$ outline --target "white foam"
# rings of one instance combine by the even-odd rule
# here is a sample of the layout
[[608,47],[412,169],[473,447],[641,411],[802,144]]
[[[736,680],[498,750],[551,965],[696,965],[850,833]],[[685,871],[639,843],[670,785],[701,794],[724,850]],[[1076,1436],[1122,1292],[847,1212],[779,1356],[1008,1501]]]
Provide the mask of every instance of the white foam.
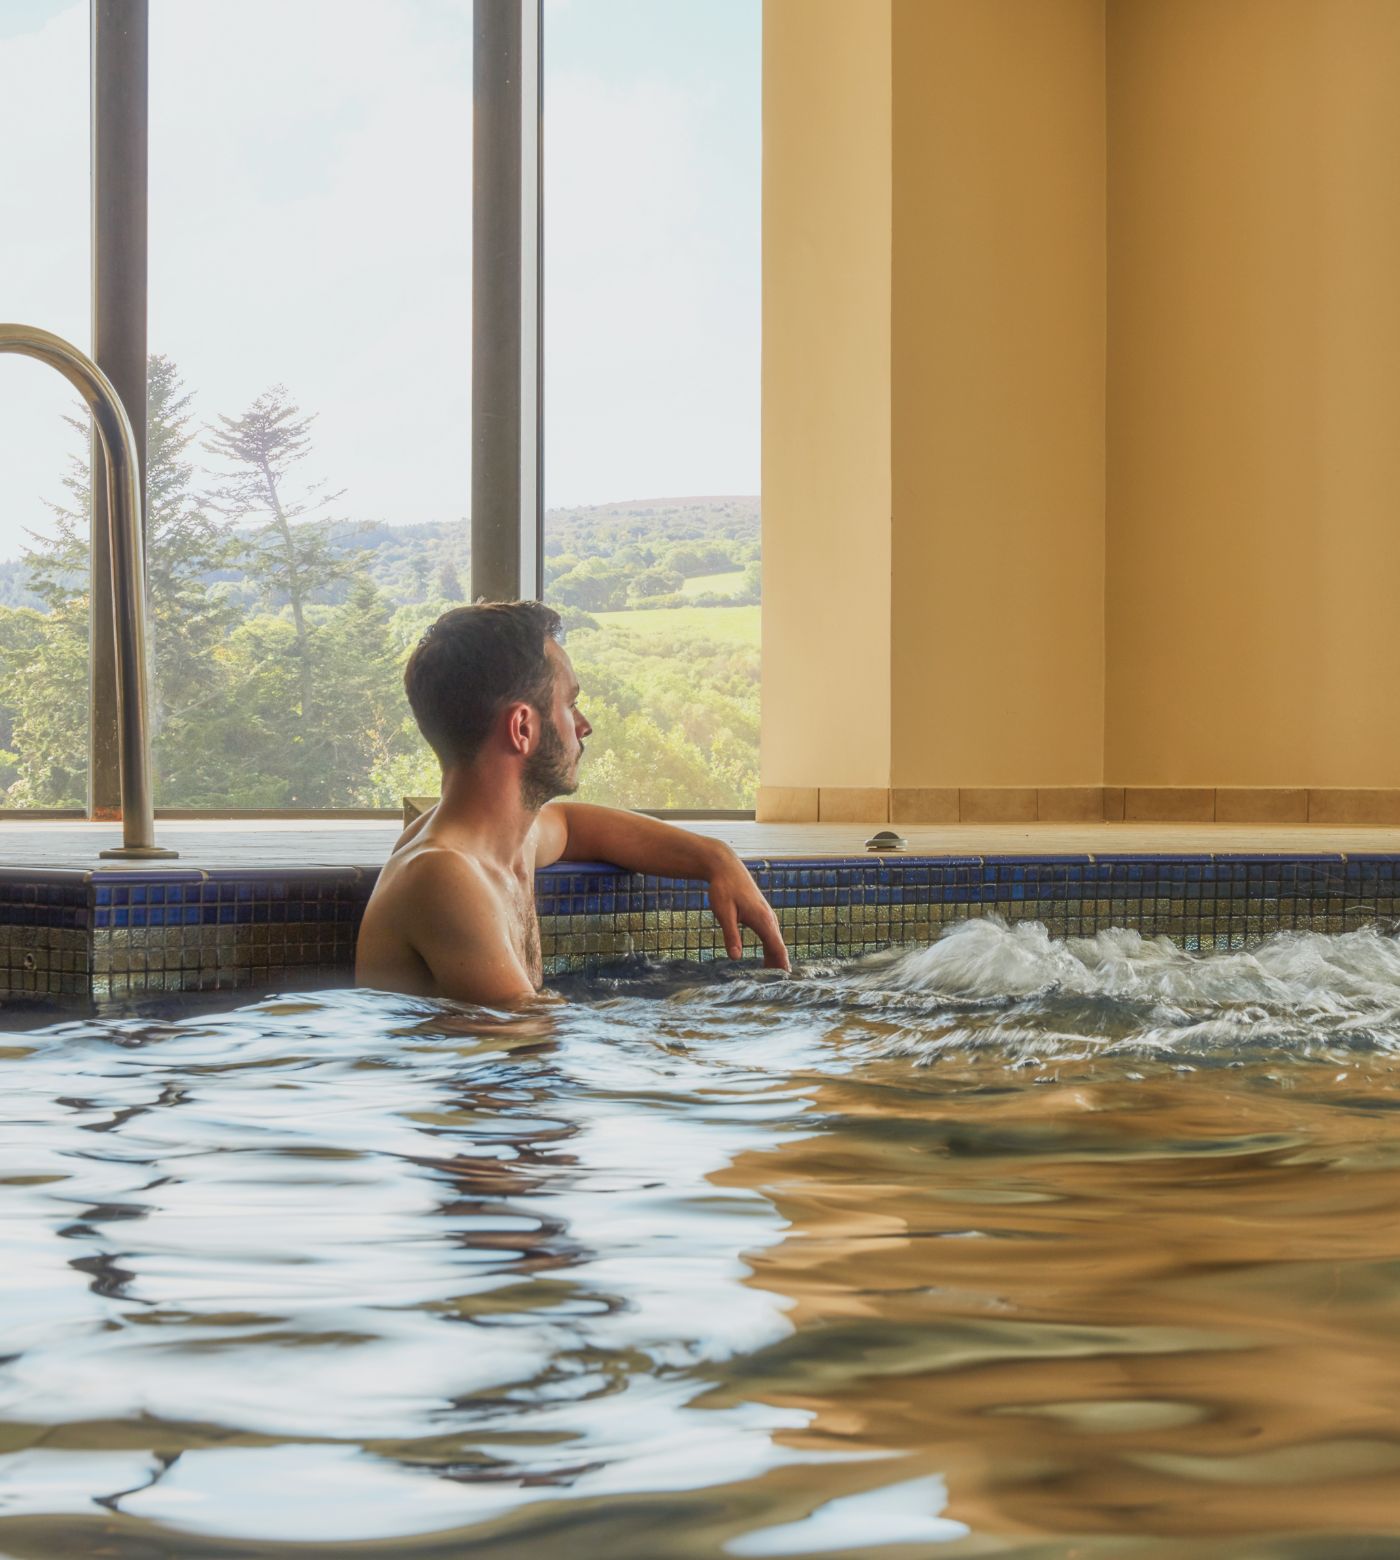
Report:
[[702,1007],[763,1005],[839,1012],[846,1020],[842,1038],[864,1038],[886,1053],[929,1058],[953,1050],[999,1051],[1015,1061],[1034,1056],[1073,1057],[1109,1051],[1135,1054],[1212,1056],[1218,1060],[1271,1048],[1302,1056],[1352,1050],[1400,1054],[1400,940],[1373,928],[1341,934],[1283,932],[1248,950],[1189,953],[1165,938],[1117,928],[1089,937],[1053,940],[1040,922],[1009,923],[988,915],[951,926],[932,944],[845,961],[813,961],[799,966],[790,982],[733,979],[676,993],[673,1000]]

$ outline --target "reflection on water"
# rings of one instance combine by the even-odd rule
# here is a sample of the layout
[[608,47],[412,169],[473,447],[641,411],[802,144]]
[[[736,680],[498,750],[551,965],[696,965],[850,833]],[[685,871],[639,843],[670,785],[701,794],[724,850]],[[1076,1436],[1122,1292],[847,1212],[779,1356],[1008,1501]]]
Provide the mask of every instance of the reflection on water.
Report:
[[568,1005],[516,1018],[363,991],[274,1000],[211,1017],[72,1023],[4,1039],[5,1128],[0,1136],[0,1553],[22,1557],[325,1554],[660,1557],[737,1555],[1332,1556],[1400,1554],[1400,944],[1374,933],[1284,937],[1248,953],[1194,957],[1125,932],[1052,945],[1038,928],[969,922],[927,949],[780,976],[709,966],[571,984]]

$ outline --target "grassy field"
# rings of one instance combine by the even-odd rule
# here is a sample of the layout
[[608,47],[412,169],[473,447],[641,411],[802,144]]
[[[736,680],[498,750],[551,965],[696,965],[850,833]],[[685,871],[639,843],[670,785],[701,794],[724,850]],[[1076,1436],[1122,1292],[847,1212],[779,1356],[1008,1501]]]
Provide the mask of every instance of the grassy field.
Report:
[[656,609],[590,613],[601,627],[622,628],[640,635],[658,637],[680,634],[742,644],[758,645],[760,636],[760,606],[755,604],[735,607]]
[[691,577],[684,580],[682,586],[682,593],[688,596],[692,596],[708,592],[720,594],[733,594],[741,588],[744,578],[744,570],[739,570]]

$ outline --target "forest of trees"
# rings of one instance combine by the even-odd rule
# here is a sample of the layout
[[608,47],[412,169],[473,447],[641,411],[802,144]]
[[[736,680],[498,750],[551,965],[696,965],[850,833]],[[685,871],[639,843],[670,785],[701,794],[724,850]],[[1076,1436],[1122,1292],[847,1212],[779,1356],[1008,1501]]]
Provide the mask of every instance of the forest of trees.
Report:
[[[470,597],[469,525],[465,520],[401,527],[352,523],[336,510],[341,495],[316,477],[313,422],[279,386],[240,413],[201,426],[174,363],[154,355],[149,364],[147,553],[150,588],[157,805],[214,809],[397,806],[403,795],[436,792],[437,766],[416,731],[402,693],[402,667],[428,622]],[[756,498],[631,502],[549,515],[546,536],[546,599],[561,610],[593,726],[580,796],[623,806],[751,807],[757,783],[759,510]],[[89,479],[87,423],[74,418],[74,459],[50,518],[17,562],[0,567],[0,805],[15,808],[82,807],[86,789]],[[724,575],[723,590],[686,586]]]

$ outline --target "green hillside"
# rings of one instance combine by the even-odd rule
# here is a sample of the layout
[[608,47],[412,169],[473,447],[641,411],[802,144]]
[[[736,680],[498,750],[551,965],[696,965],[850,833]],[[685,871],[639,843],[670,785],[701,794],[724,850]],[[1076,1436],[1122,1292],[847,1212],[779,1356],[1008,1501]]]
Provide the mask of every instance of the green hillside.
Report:
[[742,569],[712,574],[694,576],[684,580],[681,589],[685,596],[696,596],[704,594],[731,595],[740,593],[744,589],[745,573]]
[[699,637],[722,643],[758,647],[760,640],[760,609],[757,604],[731,607],[706,607],[627,610],[590,614],[600,627],[613,631],[624,631],[648,640]]

